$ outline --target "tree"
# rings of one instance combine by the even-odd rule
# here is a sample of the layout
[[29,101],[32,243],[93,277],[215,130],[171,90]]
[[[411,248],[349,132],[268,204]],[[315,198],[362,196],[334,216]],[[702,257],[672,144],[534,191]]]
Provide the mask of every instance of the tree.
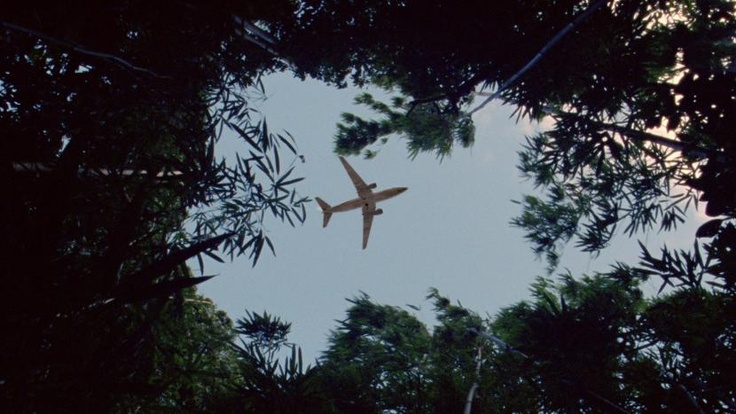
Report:
[[523,379],[536,382],[540,401],[545,410],[566,412],[597,411],[622,412],[728,412],[733,410],[735,383],[725,376],[735,360],[729,345],[732,341],[733,319],[725,314],[733,309],[732,298],[728,295],[687,288],[682,288],[653,299],[645,299],[638,286],[641,276],[635,268],[619,265],[613,272],[577,281],[567,275],[557,285],[541,278],[533,287],[533,303],[521,303],[502,310],[492,325],[492,330],[525,356],[529,362],[522,373]]
[[431,338],[426,327],[408,312],[394,307],[375,304],[364,294],[348,301],[353,305],[347,310],[347,317],[331,335],[328,347],[321,360],[321,372],[327,377],[324,381],[334,388],[335,404],[338,412],[375,413],[390,411],[410,413],[417,412],[426,412],[428,401],[426,370],[426,360],[431,348]]
[[316,381],[330,397],[335,412],[379,413],[388,411],[406,413],[458,412],[464,407],[466,413],[531,412],[577,413],[582,412],[641,413],[688,412],[732,412],[736,402],[736,386],[730,375],[736,356],[730,347],[734,330],[732,298],[728,295],[682,288],[652,299],[645,298],[639,286],[644,276],[634,267],[619,265],[609,273],[583,277],[577,280],[567,273],[556,281],[540,277],[532,286],[532,299],[503,308],[495,317],[485,319],[433,291],[428,295],[434,304],[438,324],[430,329],[405,310],[371,302],[366,294],[351,300],[346,319],[340,322],[319,362]]
[[496,371],[495,362],[498,352],[492,344],[473,333],[488,330],[488,323],[473,312],[451,302],[433,289],[427,297],[433,302],[439,324],[431,329],[407,311],[396,307],[376,304],[365,294],[351,300],[346,318],[331,335],[328,347],[319,360],[319,377],[326,388],[332,391],[333,402],[336,412],[365,413],[397,412],[404,413],[438,413],[468,411],[476,413],[519,410],[530,411],[528,392],[535,392],[522,384],[506,389],[495,386],[503,381]]
[[[263,4],[234,5],[229,3],[187,4],[167,9],[149,3],[107,2],[79,2],[76,7],[10,2],[0,13],[0,98],[0,126],[5,134],[0,146],[0,180],[7,185],[8,199],[1,208],[3,236],[0,246],[4,263],[0,280],[9,294],[0,305],[0,327],[11,334],[0,347],[0,404],[9,412],[110,411],[124,400],[149,397],[161,393],[155,347],[172,346],[158,342],[152,330],[167,322],[171,299],[210,276],[194,277],[183,264],[190,258],[205,255],[217,257],[217,248],[230,255],[248,254],[255,263],[265,246],[274,250],[263,229],[267,213],[292,224],[304,219],[304,200],[292,186],[299,181],[287,157],[296,158],[296,148],[291,136],[272,133],[249,104],[261,89],[259,74],[281,66],[279,61],[247,39],[233,15],[251,17],[264,12]],[[234,164],[214,158],[214,146],[224,130],[233,130],[240,139],[247,154],[234,157]]]

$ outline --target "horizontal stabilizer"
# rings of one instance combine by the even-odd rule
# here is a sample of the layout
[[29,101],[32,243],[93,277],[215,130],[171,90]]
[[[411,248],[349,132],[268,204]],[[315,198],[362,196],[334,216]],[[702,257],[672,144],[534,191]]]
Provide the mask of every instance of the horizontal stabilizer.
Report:
[[315,197],[316,200],[323,212],[323,227],[327,226],[332,215],[331,208],[331,206],[319,197]]

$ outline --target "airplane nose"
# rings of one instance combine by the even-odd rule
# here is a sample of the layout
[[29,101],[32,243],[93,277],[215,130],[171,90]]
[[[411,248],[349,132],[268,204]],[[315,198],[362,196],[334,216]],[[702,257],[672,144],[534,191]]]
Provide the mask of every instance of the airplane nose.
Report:
[[399,194],[404,192],[409,189],[406,187],[400,187],[399,190]]

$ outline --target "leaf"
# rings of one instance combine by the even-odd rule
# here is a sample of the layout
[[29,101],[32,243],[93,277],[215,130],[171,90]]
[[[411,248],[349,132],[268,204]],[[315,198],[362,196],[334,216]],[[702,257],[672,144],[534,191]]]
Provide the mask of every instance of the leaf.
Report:
[[261,148],[262,152],[264,152],[268,150],[270,143],[270,139],[266,120],[264,119],[262,123],[262,127],[261,138],[262,143]]
[[717,234],[721,224],[725,219],[712,219],[703,224],[697,229],[696,234],[696,238],[707,238],[715,236]]
[[250,145],[255,148],[259,148],[259,145],[254,141],[250,138],[249,134],[236,124],[226,121],[227,125],[231,128],[235,130],[239,135],[241,137],[247,141],[249,145]]
[[292,143],[294,140],[293,136],[289,133],[285,131],[285,134],[291,139],[288,139],[285,137],[279,134],[277,136],[278,139],[289,148],[292,153],[296,154],[296,150]]
[[300,177],[295,179],[289,180],[282,182],[280,182],[280,186],[284,187],[290,185],[304,180],[305,179],[304,177]]
[[130,276],[131,280],[151,280],[164,275],[170,272],[190,258],[195,256],[208,250],[216,248],[223,241],[231,237],[234,233],[231,232],[208,239],[194,244],[184,249],[173,251],[149,266]]
[[281,170],[281,165],[280,158],[277,144],[272,147],[273,156],[275,161],[276,169],[276,173],[279,174]]
[[224,260],[221,258],[216,254],[210,251],[204,251],[203,254],[220,263],[224,263]]
[[251,151],[250,152],[250,156],[251,155],[253,160],[256,161],[258,167],[263,173],[267,175],[270,180],[273,181],[273,177],[270,170],[262,160],[263,157],[257,155]]
[[295,167],[292,167],[276,181],[275,186],[277,187],[281,187],[285,185],[284,182],[285,179],[293,172],[294,168]]

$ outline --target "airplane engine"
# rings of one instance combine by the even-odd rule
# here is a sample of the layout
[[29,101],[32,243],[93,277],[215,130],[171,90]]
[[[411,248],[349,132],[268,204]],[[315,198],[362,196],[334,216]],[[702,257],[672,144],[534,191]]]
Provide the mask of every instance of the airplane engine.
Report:
[[372,183],[368,185],[368,188],[373,189],[374,189],[378,186],[377,185],[376,183]]
[[373,213],[374,217],[375,216],[383,214],[383,210],[381,209],[376,209]]

